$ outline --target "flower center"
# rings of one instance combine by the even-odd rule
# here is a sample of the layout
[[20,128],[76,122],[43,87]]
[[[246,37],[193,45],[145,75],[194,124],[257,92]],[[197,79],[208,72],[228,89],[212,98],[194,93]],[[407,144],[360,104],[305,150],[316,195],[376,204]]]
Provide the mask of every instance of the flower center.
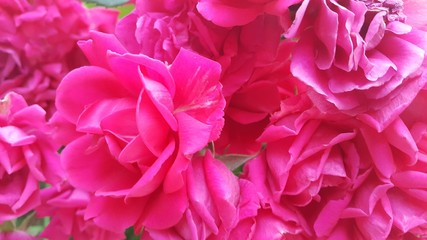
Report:
[[359,0],[363,2],[364,2],[367,7],[369,11],[385,11],[388,13],[385,17],[386,22],[399,21],[403,22],[407,19],[403,12],[403,1],[401,0]]

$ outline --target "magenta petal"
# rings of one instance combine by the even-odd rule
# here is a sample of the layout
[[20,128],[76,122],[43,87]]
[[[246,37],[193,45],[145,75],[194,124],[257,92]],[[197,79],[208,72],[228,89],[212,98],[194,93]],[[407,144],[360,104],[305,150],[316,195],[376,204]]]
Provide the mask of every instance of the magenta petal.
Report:
[[404,13],[407,17],[406,22],[407,24],[416,28],[418,28],[424,31],[427,31],[427,21],[425,18],[425,14],[427,11],[427,6],[423,0],[404,0]]
[[202,15],[206,19],[211,21],[217,25],[224,27],[230,27],[244,25],[254,20],[257,16],[263,12],[258,5],[248,8],[241,7],[241,8],[234,7],[223,4],[219,1],[201,0],[197,5],[197,9]]
[[90,202],[86,210],[85,215],[85,219],[93,218],[94,222],[98,225],[106,229],[116,232],[123,232],[127,228],[133,225],[144,210],[145,199],[132,199],[125,202],[123,198],[97,197],[93,197]]
[[175,149],[175,142],[171,141],[162,153],[146,171],[142,173],[143,175],[128,193],[127,197],[138,197],[147,195],[151,193],[159,187],[163,180],[166,174],[167,169],[164,167],[165,163],[169,160]]
[[216,211],[215,205],[211,197],[209,189],[207,185],[206,178],[203,165],[204,158],[193,158],[192,163],[187,172],[187,183],[188,195],[192,208],[194,208],[193,212],[196,212],[198,216],[202,219],[204,223],[214,234],[218,234],[218,227],[215,221],[217,216]]
[[377,207],[369,217],[356,218],[356,224],[358,225],[359,229],[363,229],[362,233],[366,239],[373,239],[379,236],[389,236],[393,224],[393,220],[391,212],[387,213],[381,204],[377,204]]
[[138,174],[127,171],[124,167],[119,164],[109,153],[108,147],[105,140],[96,138],[88,134],[77,139],[68,145],[61,154],[61,160],[69,176],[70,183],[75,186],[84,190],[101,193],[104,192],[124,190],[129,189],[138,180]]
[[170,127],[158,110],[155,106],[153,102],[145,92],[141,92],[141,94],[138,100],[138,104],[136,114],[136,119],[139,132],[145,144],[150,150],[154,155],[159,156],[167,145],[170,137],[169,132],[171,131]]
[[340,199],[330,199],[322,209],[316,219],[314,225],[314,230],[319,237],[326,236],[330,234],[334,227],[338,222],[341,216],[342,212],[347,206],[351,200],[351,196],[348,194]]
[[206,146],[210,139],[210,134],[212,126],[205,124],[190,116],[184,112],[174,114],[178,122],[179,127],[178,131],[180,143],[180,148],[181,152],[185,155],[189,155],[194,153],[202,149]]
[[178,190],[184,186],[184,179],[183,175],[184,171],[188,168],[189,163],[190,165],[190,160],[188,157],[181,155],[183,154],[178,154],[178,155],[169,170],[165,178],[163,185],[163,189],[166,193],[170,193]]
[[135,112],[136,112],[135,106],[134,108],[126,108],[123,110],[119,110],[114,112],[109,115],[104,117],[99,124],[101,127],[102,131],[107,132],[124,141],[129,140],[139,134],[137,127],[136,120]]
[[235,175],[221,162],[217,160],[212,157],[210,152],[207,152],[205,158],[204,169],[206,176],[207,185],[209,188],[212,197],[217,207],[218,212],[220,218],[225,226],[232,227],[236,219],[237,211],[236,206],[239,200],[240,190],[239,184]]
[[138,135],[132,139],[120,152],[118,156],[118,160],[123,164],[130,163],[138,163],[138,165],[141,168],[151,165],[154,160],[156,158],[149,150],[145,145],[140,136]]
[[83,111],[87,105],[91,104],[99,100],[126,97],[128,93],[122,86],[119,80],[108,71],[102,68],[91,66],[86,67],[82,67],[71,72],[65,76],[57,90],[56,106],[58,110],[63,116],[67,120],[72,123],[76,123],[79,116]]
[[87,106],[81,114],[76,125],[76,130],[87,133],[102,134],[102,130],[100,125],[101,121],[112,114],[116,113],[116,112],[125,110],[130,109],[134,110],[136,106],[134,99],[125,98],[120,99],[111,99],[101,100]]
[[82,41],[78,42],[80,48],[84,53],[92,65],[101,67],[109,69],[109,65],[107,62],[107,51],[111,51],[122,54],[126,52],[126,50],[118,40],[113,34],[109,34],[93,31],[90,34],[92,38],[86,41]]
[[148,228],[159,229],[164,229],[172,226],[178,223],[188,206],[188,201],[185,188],[182,188],[177,191],[172,193],[164,193],[163,191],[159,190],[151,196],[150,195],[150,200],[145,207],[141,221],[142,225]]
[[0,127],[0,139],[4,142],[8,143],[12,146],[16,146],[14,147],[28,145],[33,143],[37,140],[35,135],[28,135],[22,130],[21,129],[14,126],[3,126],[5,127]]
[[223,116],[223,110],[225,106],[225,102],[219,82],[219,78],[221,73],[221,68],[218,63],[191,52],[187,50],[181,49],[170,69],[172,75],[176,82],[177,89],[173,100],[175,105],[175,113],[185,112],[194,118],[202,122],[213,126],[210,135],[211,140],[217,140],[224,123]]
[[417,188],[427,189],[427,173],[423,172],[415,171],[406,171],[402,172],[394,173],[391,179],[394,184],[398,187],[403,188],[412,188],[416,189]]
[[388,180],[396,170],[396,166],[394,160],[393,154],[389,144],[380,134],[369,128],[362,128],[361,131],[364,138],[366,142],[369,152],[372,157],[373,162],[375,165],[377,170]]

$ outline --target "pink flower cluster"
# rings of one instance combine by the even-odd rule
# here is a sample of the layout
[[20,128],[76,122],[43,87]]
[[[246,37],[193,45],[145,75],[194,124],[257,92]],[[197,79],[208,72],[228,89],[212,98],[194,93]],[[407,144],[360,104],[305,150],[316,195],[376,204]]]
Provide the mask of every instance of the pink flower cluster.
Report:
[[[0,105],[0,151],[4,157],[0,157],[0,224],[17,218],[34,209],[39,218],[50,217],[50,222],[39,236],[51,239],[122,239],[125,231],[130,228],[144,239],[427,239],[427,114],[424,110],[427,99],[427,21],[427,8],[418,0],[185,0],[134,1],[135,9],[115,25],[115,13],[99,9],[85,10],[78,2],[66,3],[50,0],[4,2],[0,0],[0,17],[6,24],[0,27],[0,73],[0,90],[6,94]],[[40,104],[49,111],[47,124],[44,110],[38,105],[28,106],[24,98],[30,103]],[[49,107],[39,99],[55,100],[55,107]],[[18,231],[5,234],[6,238],[25,234]],[[39,181],[48,185],[40,190]],[[36,80],[36,75],[49,80]]]
[[90,29],[96,29],[101,31],[110,32],[114,31],[114,26],[117,16],[117,12],[99,8],[87,10],[76,0],[69,1],[51,0],[0,0],[0,7],[0,95],[4,96],[7,92],[12,91],[23,95],[29,104],[38,104],[47,110],[50,116],[54,111],[55,91],[62,77],[71,70],[86,64],[85,58],[76,45],[76,41],[89,38],[88,33]]

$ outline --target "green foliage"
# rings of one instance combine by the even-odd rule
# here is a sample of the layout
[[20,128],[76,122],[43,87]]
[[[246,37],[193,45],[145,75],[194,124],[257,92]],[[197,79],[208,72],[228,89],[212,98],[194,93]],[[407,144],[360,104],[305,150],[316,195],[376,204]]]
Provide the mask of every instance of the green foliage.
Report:
[[130,1],[128,0],[84,0],[85,2],[108,7],[113,7],[125,4],[126,3]]
[[135,235],[134,230],[134,229],[135,228],[131,227],[127,229],[126,229],[125,233],[126,237],[126,240],[139,240],[141,237],[142,233],[140,233],[137,235]]

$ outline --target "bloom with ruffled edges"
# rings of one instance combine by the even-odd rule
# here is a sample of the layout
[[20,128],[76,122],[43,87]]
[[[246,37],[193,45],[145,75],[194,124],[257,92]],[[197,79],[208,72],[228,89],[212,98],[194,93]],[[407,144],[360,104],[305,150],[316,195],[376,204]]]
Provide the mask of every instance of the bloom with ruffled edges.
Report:
[[338,111],[354,116],[378,130],[383,130],[408,106],[427,80],[425,71],[426,65],[427,33],[404,23],[406,17],[402,10],[404,6],[402,1],[389,0],[385,1],[360,1],[348,0],[339,2],[327,0],[318,1],[304,0],[298,10],[293,25],[285,35],[291,41],[297,41],[292,60],[291,69],[292,73],[311,88],[310,96],[319,108],[323,111]]
[[34,105],[28,106],[23,97],[11,91],[0,101],[0,208],[0,222],[16,218],[25,214],[40,204],[39,187],[39,182],[46,182],[53,185],[56,185],[63,181],[65,177],[59,162],[59,156],[57,153],[58,146],[51,140],[45,118],[45,112],[39,105]]
[[85,220],[84,218],[85,210],[92,194],[72,187],[68,183],[64,182],[59,188],[54,188],[52,187],[41,190],[41,204],[35,209],[38,217],[50,217],[49,223],[38,236],[40,237],[55,240],[67,239],[71,237],[74,239],[98,239],[115,240],[124,238],[124,233],[122,232],[117,233],[100,228],[91,220]]
[[58,111],[54,119],[61,119],[61,124],[57,125],[59,131],[64,122],[74,127],[75,134],[62,152],[61,159],[69,176],[69,180],[72,185],[94,194],[89,203],[85,218],[92,219],[100,226],[119,232],[132,225],[139,229],[143,228],[162,229],[175,225],[181,218],[188,205],[185,184],[186,180],[183,173],[189,165],[192,155],[202,149],[210,142],[218,138],[223,124],[223,110],[225,103],[219,82],[220,68],[219,64],[182,48],[173,63],[169,65],[141,54],[129,54],[115,37],[111,35],[93,32],[91,40],[79,43],[92,65],[74,70],[65,77],[58,88],[56,103]]
[[[274,115],[272,123],[265,131],[259,140],[267,143],[265,155],[248,162],[245,178],[254,183],[264,202],[268,203],[273,207],[278,205],[297,216],[304,217],[293,221],[301,224],[303,231],[297,235],[312,238],[362,239],[387,238],[421,236],[425,232],[427,211],[424,179],[427,172],[425,160],[417,155],[422,144],[417,144],[406,123],[400,118],[395,119],[383,132],[379,132],[367,125],[355,119],[342,114],[325,114],[314,108],[306,96],[302,95],[283,102],[282,110]],[[264,173],[260,170],[263,165],[266,169]]]
[[89,29],[97,29],[101,31],[113,32],[118,14],[117,11],[99,8],[86,9],[80,1],[74,0],[67,1],[55,0],[11,0],[9,1],[0,1],[0,57],[0,95],[4,96],[8,91],[14,91],[24,96],[29,104],[38,104],[44,108],[49,116],[54,112],[54,105],[55,91],[63,76],[72,69],[87,64],[87,61],[77,46],[77,40],[88,39]]
[[229,233],[236,225],[238,218],[238,205],[240,197],[240,190],[237,177],[219,160],[214,159],[211,152],[207,151],[205,156],[197,156],[193,158],[191,164],[186,172],[187,180],[187,191],[190,204],[179,223],[173,227],[165,230],[158,231],[147,228],[144,229],[144,239],[162,239],[169,238],[198,240],[196,239],[230,239]]

